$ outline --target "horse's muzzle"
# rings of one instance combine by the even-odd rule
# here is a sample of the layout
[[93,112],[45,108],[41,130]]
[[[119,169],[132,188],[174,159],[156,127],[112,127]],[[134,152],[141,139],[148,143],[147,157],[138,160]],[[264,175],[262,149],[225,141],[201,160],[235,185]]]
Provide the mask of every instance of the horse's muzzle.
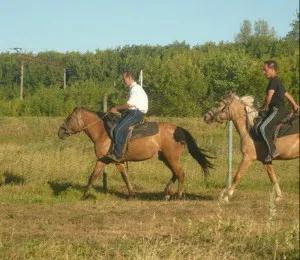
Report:
[[213,123],[213,117],[208,113],[204,115],[203,119],[205,122],[205,123],[209,124]]
[[67,135],[65,129],[61,127],[60,127],[58,131],[58,137],[63,140],[65,139]]

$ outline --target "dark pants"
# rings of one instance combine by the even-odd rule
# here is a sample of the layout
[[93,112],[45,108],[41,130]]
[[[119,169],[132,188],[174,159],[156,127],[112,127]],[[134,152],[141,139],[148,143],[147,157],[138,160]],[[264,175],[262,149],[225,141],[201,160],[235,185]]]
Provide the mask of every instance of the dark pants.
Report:
[[273,142],[273,138],[275,129],[275,126],[280,123],[287,113],[284,106],[279,108],[274,107],[270,109],[269,110],[266,117],[266,119],[265,117],[259,127],[260,131],[265,142],[270,155],[271,154],[275,151],[276,148]]
[[120,158],[122,157],[122,153],[123,147],[126,141],[126,139],[128,132],[128,128],[132,125],[134,125],[143,120],[143,113],[138,110],[128,110],[126,116],[121,119],[117,124],[113,131],[114,137],[114,145],[115,155]]

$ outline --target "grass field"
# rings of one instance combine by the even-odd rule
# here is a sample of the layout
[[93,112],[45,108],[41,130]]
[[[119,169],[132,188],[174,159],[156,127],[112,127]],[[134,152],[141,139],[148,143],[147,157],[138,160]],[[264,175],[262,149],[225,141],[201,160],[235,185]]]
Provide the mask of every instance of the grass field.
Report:
[[[219,195],[226,186],[227,162],[227,129],[225,125],[207,125],[199,118],[150,118],[150,120],[171,122],[186,128],[194,135],[200,147],[210,151],[218,158],[212,161],[216,164],[216,169],[212,171],[209,180],[205,183],[199,166],[186,151],[181,159],[186,173],[184,188],[185,199],[181,201],[172,200],[168,202],[163,201],[163,190],[171,175],[167,168],[156,159],[138,163],[129,163],[129,177],[136,193],[134,200],[130,201],[126,199],[127,191],[120,175],[115,167],[111,165],[107,166],[108,178],[108,191],[104,194],[101,178],[96,184],[89,199],[82,201],[80,199],[95,164],[95,157],[92,144],[84,133],[70,137],[64,141],[58,140],[57,131],[64,118],[44,118],[40,117],[20,118],[1,117],[0,125],[0,259],[243,259],[299,259],[299,160],[274,163],[283,194],[283,200],[275,205],[273,188],[261,164],[257,162],[249,170],[238,187],[230,203],[219,202]],[[237,169],[241,156],[239,152],[239,138],[235,132],[233,140],[233,172]],[[177,191],[177,186],[173,186],[173,191]]]

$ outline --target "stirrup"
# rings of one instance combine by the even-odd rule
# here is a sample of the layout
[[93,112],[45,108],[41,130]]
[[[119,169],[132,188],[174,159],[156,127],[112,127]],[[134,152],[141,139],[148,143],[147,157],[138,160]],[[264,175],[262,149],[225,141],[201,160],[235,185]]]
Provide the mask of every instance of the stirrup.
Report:
[[110,159],[116,162],[121,162],[122,160],[122,158],[118,158],[114,153],[110,154],[109,154],[105,156],[105,157]]

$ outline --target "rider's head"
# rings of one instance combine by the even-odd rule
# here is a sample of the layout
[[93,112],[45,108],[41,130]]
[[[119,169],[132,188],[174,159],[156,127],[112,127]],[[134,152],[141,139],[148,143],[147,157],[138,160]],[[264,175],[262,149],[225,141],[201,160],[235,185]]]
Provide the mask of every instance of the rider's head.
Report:
[[130,86],[135,82],[135,74],[131,71],[125,71],[123,74],[123,80],[125,84],[125,85]]
[[273,78],[277,76],[278,74],[277,75],[277,70],[278,66],[276,61],[272,60],[268,60],[264,62],[264,66],[263,69],[264,73],[267,78]]

